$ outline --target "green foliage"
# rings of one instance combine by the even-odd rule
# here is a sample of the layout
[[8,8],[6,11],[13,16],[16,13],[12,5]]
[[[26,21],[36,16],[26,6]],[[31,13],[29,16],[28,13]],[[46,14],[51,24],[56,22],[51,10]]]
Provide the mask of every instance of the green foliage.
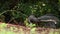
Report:
[[26,20],[24,22],[26,26],[32,28],[36,26],[36,24],[30,23],[29,25],[28,20],[26,17]]
[[[9,15],[11,15],[11,20],[13,18],[18,20],[18,19],[21,19],[24,22],[25,19],[30,15],[33,14],[37,17],[49,13],[53,14],[56,16],[60,19],[60,16],[59,15],[60,15],[60,0],[3,0],[3,1],[0,1],[0,17],[2,17],[2,15],[4,16],[3,14],[6,13],[8,14],[7,12],[11,13]],[[4,19],[0,19],[4,21]],[[6,11],[6,12],[5,12]],[[8,19],[8,18],[7,18]]]
[[3,28],[7,26],[4,22],[3,24],[0,24],[0,27]]

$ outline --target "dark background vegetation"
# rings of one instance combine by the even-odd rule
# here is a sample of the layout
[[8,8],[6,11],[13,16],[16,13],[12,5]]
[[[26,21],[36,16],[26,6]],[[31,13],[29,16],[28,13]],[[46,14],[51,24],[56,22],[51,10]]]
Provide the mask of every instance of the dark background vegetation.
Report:
[[[53,14],[60,19],[60,0],[0,0],[0,20],[3,22],[7,22],[5,23],[12,22],[12,24],[20,24],[19,25],[23,24],[27,17],[33,13],[36,17],[40,16],[51,13],[52,14]],[[60,27],[60,23],[58,23],[58,27]],[[15,23],[15,22],[16,22],[17,23]]]

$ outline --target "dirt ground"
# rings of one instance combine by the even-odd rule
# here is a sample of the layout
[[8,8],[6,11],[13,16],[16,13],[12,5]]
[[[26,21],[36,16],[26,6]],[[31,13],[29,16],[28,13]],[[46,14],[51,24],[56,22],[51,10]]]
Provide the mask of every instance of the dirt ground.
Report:
[[[15,33],[16,34],[60,34],[60,29],[58,29],[46,28],[42,27],[41,29],[41,27],[37,27],[33,28],[23,26],[10,24],[6,24],[6,27],[3,23],[0,23],[0,31],[2,31],[2,30],[5,31],[10,31],[11,33],[11,31]],[[3,24],[4,26],[1,27],[1,24]],[[0,33],[1,33],[2,32],[0,32]]]

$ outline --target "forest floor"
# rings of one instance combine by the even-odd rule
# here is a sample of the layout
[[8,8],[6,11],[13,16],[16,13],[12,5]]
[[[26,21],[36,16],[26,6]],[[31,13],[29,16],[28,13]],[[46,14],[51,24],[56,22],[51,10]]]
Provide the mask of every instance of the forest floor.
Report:
[[0,21],[0,34],[60,34],[60,29],[58,29],[46,28],[36,27],[32,28],[23,26],[10,24],[2,23]]

